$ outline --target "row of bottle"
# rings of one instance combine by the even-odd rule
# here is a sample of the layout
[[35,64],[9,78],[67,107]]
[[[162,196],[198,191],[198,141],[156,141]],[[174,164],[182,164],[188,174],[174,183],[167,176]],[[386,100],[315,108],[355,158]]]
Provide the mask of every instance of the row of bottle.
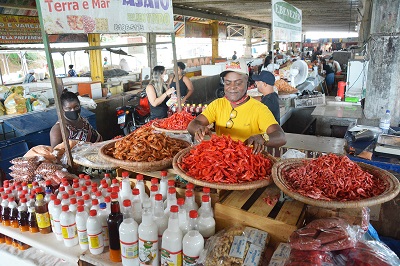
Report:
[[14,247],[19,249],[20,250],[25,250],[29,248],[30,248],[30,246],[21,241],[12,238],[4,235],[2,234],[0,234],[0,244],[2,244],[4,243],[8,245],[12,245]]
[[[203,112],[207,107],[207,104],[203,105],[201,104],[195,105],[197,104],[191,104],[193,105],[188,104],[184,105],[182,102],[181,107],[182,111],[185,111],[189,113],[193,116],[197,116]],[[178,111],[178,106],[176,102],[175,104],[171,106],[171,112],[174,113]]]

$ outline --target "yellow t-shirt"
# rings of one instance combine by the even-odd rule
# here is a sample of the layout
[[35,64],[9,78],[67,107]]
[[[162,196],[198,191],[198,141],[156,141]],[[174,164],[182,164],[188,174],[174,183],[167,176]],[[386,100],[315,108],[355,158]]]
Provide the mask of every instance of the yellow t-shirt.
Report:
[[232,128],[226,128],[227,123],[230,118],[230,115],[233,109],[229,101],[224,98],[219,98],[210,103],[206,109],[202,113],[207,119],[210,124],[215,122],[216,131],[217,135],[230,135],[232,139],[244,141],[253,135],[265,133],[268,127],[274,124],[278,124],[269,108],[257,100],[251,98],[245,103],[235,108],[236,112],[236,117],[232,118],[233,124]]

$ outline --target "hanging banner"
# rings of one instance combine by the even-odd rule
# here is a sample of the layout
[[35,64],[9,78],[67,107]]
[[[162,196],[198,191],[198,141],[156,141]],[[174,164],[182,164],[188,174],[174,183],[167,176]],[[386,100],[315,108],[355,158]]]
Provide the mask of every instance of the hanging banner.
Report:
[[49,34],[80,33],[119,33],[142,32],[173,33],[173,19],[172,0],[106,0],[76,0],[72,1],[66,0],[39,0],[45,31]]
[[281,0],[272,0],[272,16],[273,38],[274,41],[291,42],[302,42],[301,34],[302,36],[302,11],[286,2]]
[[188,38],[211,38],[212,36],[212,28],[210,24],[199,23],[193,22],[186,22],[185,25],[185,37]]

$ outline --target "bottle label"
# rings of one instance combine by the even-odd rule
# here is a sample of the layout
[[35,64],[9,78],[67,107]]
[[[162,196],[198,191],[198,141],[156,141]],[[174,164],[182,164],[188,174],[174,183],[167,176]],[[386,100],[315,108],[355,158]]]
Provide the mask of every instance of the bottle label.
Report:
[[248,239],[244,236],[235,236],[232,244],[230,249],[229,256],[232,257],[239,258],[243,258],[244,256],[247,240]]
[[50,213],[47,212],[43,213],[36,213],[36,216],[38,227],[42,229],[45,228],[49,227],[51,226],[49,214]]
[[104,242],[107,242],[108,244],[109,238],[109,233],[108,226],[104,226],[102,227],[103,233],[103,238]]
[[100,233],[92,235],[88,234],[89,243],[89,247],[92,249],[98,249],[103,247],[103,244],[99,237],[101,234],[102,236],[102,232],[100,232]]
[[123,258],[130,259],[134,259],[138,258],[138,241],[132,242],[126,242],[120,241],[121,251],[121,255]]
[[61,233],[64,239],[72,239],[77,237],[77,232],[76,223],[73,224],[65,226],[61,226]]
[[161,248],[161,265],[177,266],[182,265],[182,250],[181,250],[177,252],[172,252],[168,250],[163,248],[162,250]]
[[87,230],[78,230],[78,236],[79,242],[81,245],[85,245],[89,243],[88,240]]
[[158,254],[158,240],[152,241],[142,240],[144,239],[139,238],[139,260],[140,264],[147,265],[156,265],[158,261],[157,252]]
[[187,255],[183,254],[183,266],[195,266],[197,263],[197,259],[198,261],[199,256],[192,257]]
[[54,233],[57,235],[61,235],[61,228],[60,221],[58,220],[53,220],[54,224]]
[[248,241],[253,244],[257,245],[261,247],[265,247],[269,238],[269,236],[267,232],[255,228],[247,227],[246,227],[244,231]]

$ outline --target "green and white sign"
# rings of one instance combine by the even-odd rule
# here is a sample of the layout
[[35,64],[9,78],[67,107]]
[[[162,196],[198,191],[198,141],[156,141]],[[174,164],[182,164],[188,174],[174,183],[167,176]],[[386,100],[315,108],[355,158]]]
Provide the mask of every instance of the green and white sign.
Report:
[[273,37],[273,41],[296,42],[301,42],[302,26],[302,12],[301,10],[286,2],[281,0],[272,0],[272,15]]

